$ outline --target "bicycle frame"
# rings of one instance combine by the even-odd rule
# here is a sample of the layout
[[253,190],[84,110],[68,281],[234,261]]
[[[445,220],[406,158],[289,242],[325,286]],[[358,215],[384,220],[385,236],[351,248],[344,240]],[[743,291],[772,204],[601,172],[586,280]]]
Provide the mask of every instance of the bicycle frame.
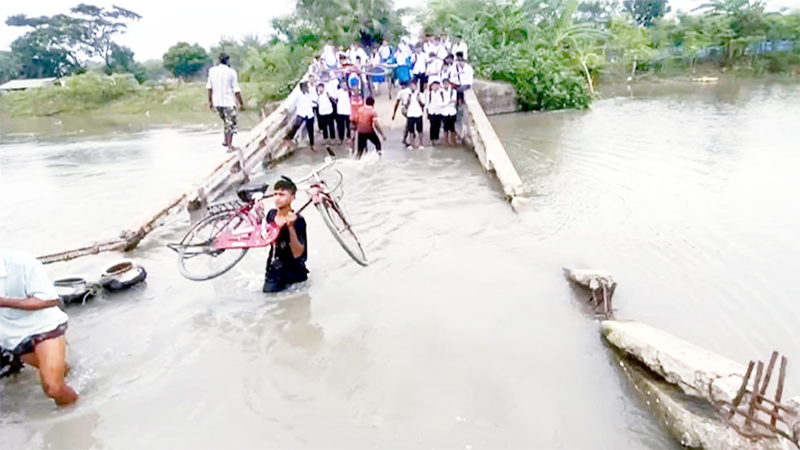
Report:
[[[239,209],[231,213],[230,218],[221,231],[214,239],[214,248],[218,250],[265,247],[272,245],[277,239],[280,233],[280,228],[273,223],[268,222],[258,214],[256,204],[273,195],[271,194],[254,198],[252,202],[248,203]],[[311,175],[297,182],[303,183],[313,179],[312,183],[305,191],[309,196],[309,200],[297,211],[297,215],[312,203],[316,204],[326,201],[332,203],[324,181],[319,176],[319,172],[332,166],[334,161],[330,157],[326,157],[326,164],[318,169],[313,169]],[[231,227],[232,222],[238,218],[246,218],[247,224],[238,223]]]

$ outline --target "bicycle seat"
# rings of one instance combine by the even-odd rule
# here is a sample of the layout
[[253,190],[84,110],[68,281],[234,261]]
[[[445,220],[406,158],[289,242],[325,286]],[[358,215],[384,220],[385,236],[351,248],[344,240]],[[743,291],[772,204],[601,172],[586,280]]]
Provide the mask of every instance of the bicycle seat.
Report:
[[240,199],[245,202],[253,202],[253,195],[257,193],[264,194],[269,188],[269,184],[260,184],[262,185],[244,186],[237,189],[237,194]]

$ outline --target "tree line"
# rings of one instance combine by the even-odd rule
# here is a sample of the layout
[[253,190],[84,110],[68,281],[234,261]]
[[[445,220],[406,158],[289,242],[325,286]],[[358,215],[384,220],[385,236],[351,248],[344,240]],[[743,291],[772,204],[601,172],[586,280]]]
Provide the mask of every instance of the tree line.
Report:
[[796,74],[800,71],[800,12],[768,12],[764,0],[712,0],[691,11],[668,15],[670,8],[667,0],[545,0],[432,0],[419,17],[426,30],[463,36],[470,45],[470,57],[479,75],[486,79],[505,80],[515,84],[523,108],[545,110],[587,106],[595,94],[594,82],[601,74],[626,73],[633,77],[644,72],[674,71],[696,72],[698,62],[707,63],[710,70],[730,70],[758,75],[769,72]]
[[82,74],[95,60],[104,73],[132,73],[140,81],[169,74],[183,78],[200,77],[221,50],[228,53],[243,82],[257,83],[262,101],[277,99],[286,94],[306,69],[309,57],[318,53],[326,42],[347,46],[358,40],[367,46],[384,38],[392,42],[409,33],[403,26],[403,17],[414,17],[426,33],[463,36],[470,47],[470,61],[481,78],[508,81],[515,85],[523,109],[546,110],[587,106],[595,95],[595,83],[603,75],[635,76],[649,72],[692,73],[704,68],[761,74],[769,72],[800,73],[800,12],[769,12],[763,0],[711,0],[692,11],[673,14],[667,0],[432,0],[420,10],[397,9],[391,0],[296,0],[294,12],[271,20],[273,33],[269,36],[249,35],[238,38],[224,38],[208,50],[197,44],[181,42],[171,46],[160,61],[137,63],[131,50],[114,42],[141,15],[117,6],[106,8],[83,4],[70,9],[70,13],[33,18],[22,15],[7,17],[7,25],[25,27],[29,30],[11,44],[11,52],[0,52],[0,80]]

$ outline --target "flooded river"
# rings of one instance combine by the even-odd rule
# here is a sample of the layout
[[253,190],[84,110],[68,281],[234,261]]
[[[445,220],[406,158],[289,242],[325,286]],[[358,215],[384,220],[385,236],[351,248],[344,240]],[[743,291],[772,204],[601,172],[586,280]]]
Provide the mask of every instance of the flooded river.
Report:
[[[676,449],[613,364],[593,318],[581,307],[582,298],[563,280],[563,266],[601,267],[615,272],[620,283],[615,302],[619,316],[640,319],[742,362],[780,350],[790,359],[787,393],[799,394],[800,338],[795,331],[800,309],[791,285],[800,271],[800,193],[796,173],[800,168],[800,88],[783,85],[733,88],[722,86],[598,101],[590,111],[495,117],[493,121],[532,195],[526,211],[515,215],[472,155],[462,150],[388,151],[382,160],[338,161],[345,178],[345,202],[373,262],[365,269],[348,260],[314,210],[308,210],[310,283],[302,290],[274,297],[260,294],[266,251],[254,249],[230,273],[209,282],[191,282],[178,275],[174,254],[163,245],[178,239],[188,225],[183,217],[169,221],[132,253],[150,272],[146,285],[124,294],[100,298],[82,307],[70,307],[70,356],[74,368],[68,379],[84,396],[77,406],[59,412],[41,393],[34,372],[0,382],[0,432],[4,448],[332,448],[490,448]],[[160,131],[114,138],[40,144],[8,143],[0,146],[0,244],[42,254],[113,234],[205,171],[221,153],[218,133]],[[71,273],[94,279],[119,256],[101,255],[46,267],[54,278]],[[301,154],[258,178],[273,181],[279,174],[302,177],[322,156]]]

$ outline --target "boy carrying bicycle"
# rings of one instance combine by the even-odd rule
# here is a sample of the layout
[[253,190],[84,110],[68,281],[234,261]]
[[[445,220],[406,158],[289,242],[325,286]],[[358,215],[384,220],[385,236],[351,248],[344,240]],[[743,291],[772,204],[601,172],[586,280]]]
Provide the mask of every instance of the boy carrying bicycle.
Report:
[[307,280],[308,271],[305,265],[307,257],[306,223],[304,218],[293,211],[291,204],[295,197],[297,188],[293,181],[285,176],[274,184],[274,200],[276,208],[267,211],[266,220],[281,229],[278,238],[271,246],[266,266],[265,281],[262,292],[271,293],[283,291],[293,284]]

